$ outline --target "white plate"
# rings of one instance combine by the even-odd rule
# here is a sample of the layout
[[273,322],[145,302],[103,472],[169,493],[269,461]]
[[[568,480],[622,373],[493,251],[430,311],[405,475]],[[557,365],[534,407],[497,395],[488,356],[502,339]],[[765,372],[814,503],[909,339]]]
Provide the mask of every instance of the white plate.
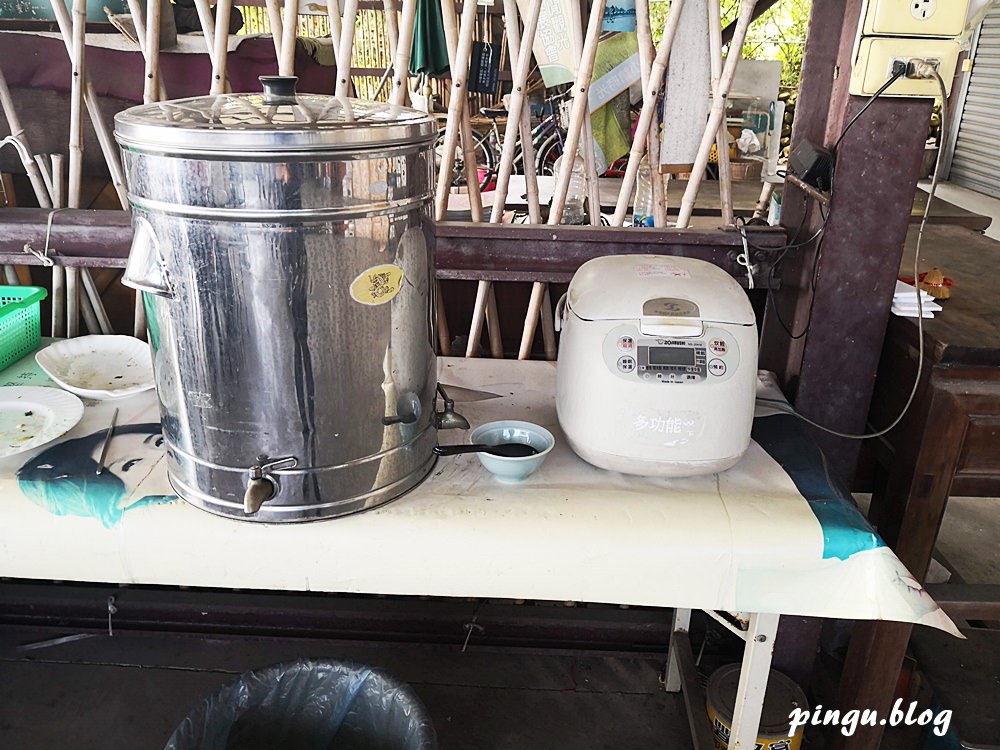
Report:
[[82,401],[76,396],[54,387],[13,386],[0,388],[0,457],[11,456],[43,445],[63,435],[75,426],[83,416],[84,408]]
[[101,400],[122,398],[153,388],[154,380],[151,355],[148,344],[131,336],[111,335],[93,335],[58,341],[39,351],[35,356],[36,361],[49,377],[65,389],[82,397]]

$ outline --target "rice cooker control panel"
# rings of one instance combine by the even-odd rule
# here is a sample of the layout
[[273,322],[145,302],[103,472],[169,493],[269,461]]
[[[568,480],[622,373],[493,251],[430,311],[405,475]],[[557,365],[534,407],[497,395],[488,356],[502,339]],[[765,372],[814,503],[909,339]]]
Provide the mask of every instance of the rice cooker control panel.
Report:
[[604,339],[602,353],[605,364],[613,374],[628,381],[655,384],[693,385],[727,380],[736,372],[739,362],[739,351],[734,337],[723,329],[706,327],[701,337],[693,338],[652,337],[641,334],[636,325],[621,325],[611,330]]

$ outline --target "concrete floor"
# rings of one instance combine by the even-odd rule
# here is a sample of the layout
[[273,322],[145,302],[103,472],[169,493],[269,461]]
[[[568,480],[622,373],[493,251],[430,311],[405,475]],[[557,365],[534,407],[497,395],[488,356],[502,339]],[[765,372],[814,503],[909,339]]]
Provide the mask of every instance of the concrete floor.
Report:
[[308,655],[354,660],[379,666],[411,684],[427,706],[439,735],[440,750],[524,750],[571,747],[596,750],[662,748],[685,750],[691,746],[681,698],[663,692],[657,679],[665,659],[659,654],[631,655],[470,647],[465,654],[457,646],[368,643],[280,638],[244,638],[120,632],[110,639],[105,632],[75,643],[28,651],[18,647],[67,634],[65,630],[0,627],[0,748],[7,750],[160,750],[176,725],[200,699],[242,671]]

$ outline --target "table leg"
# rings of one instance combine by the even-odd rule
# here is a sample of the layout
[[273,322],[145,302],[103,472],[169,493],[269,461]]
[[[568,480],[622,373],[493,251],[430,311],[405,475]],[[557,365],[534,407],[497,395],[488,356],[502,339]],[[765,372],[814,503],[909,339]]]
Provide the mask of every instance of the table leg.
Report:
[[737,693],[729,745],[729,750],[751,750],[755,748],[779,618],[777,614],[760,613],[751,615]]
[[682,683],[678,652],[680,645],[673,635],[678,632],[687,633],[689,630],[692,610],[688,609],[675,609],[673,617],[664,684],[664,690],[674,693],[681,691]]

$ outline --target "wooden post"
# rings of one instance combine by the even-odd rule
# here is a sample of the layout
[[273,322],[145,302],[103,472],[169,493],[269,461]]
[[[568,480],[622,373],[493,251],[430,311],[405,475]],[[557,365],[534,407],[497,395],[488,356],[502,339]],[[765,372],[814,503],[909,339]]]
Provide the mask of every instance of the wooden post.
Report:
[[409,64],[416,9],[416,0],[402,0],[402,10],[398,44],[395,54],[395,61],[393,73],[393,86],[389,99],[390,104],[401,105],[406,101],[407,93],[408,68]]
[[[724,115],[719,128],[716,144],[717,149],[721,208],[723,220],[726,226],[732,226],[736,223],[733,211],[732,182],[732,173],[730,160],[727,128]],[[713,97],[718,97],[723,93],[719,90],[722,71],[722,33],[719,0],[709,0],[708,5],[710,56]],[[724,101],[723,110],[725,112],[726,103]],[[731,44],[730,51],[734,49]]]
[[214,52],[212,81],[210,94],[219,94],[224,93],[226,86],[229,28],[229,21],[232,4],[231,0],[219,0],[216,6],[215,32],[214,43]]
[[671,49],[685,0],[674,0],[664,25],[663,36],[651,67],[647,87],[644,91],[642,108],[633,138],[633,142],[614,215],[611,222],[611,226],[622,226],[631,198],[640,161],[645,151],[646,142],[655,113],[659,89],[666,71]]
[[678,228],[687,228],[693,211],[695,200],[704,174],[712,144],[717,140],[720,128],[724,123],[726,100],[742,53],[742,49],[755,5],[755,0],[741,0],[739,16],[724,67],[722,71],[717,94],[713,99],[713,105],[698,152],[680,207],[677,223]]
[[339,44],[339,52],[337,58],[337,76],[336,97],[346,97],[350,94],[352,56],[358,0],[346,0],[343,23]]

